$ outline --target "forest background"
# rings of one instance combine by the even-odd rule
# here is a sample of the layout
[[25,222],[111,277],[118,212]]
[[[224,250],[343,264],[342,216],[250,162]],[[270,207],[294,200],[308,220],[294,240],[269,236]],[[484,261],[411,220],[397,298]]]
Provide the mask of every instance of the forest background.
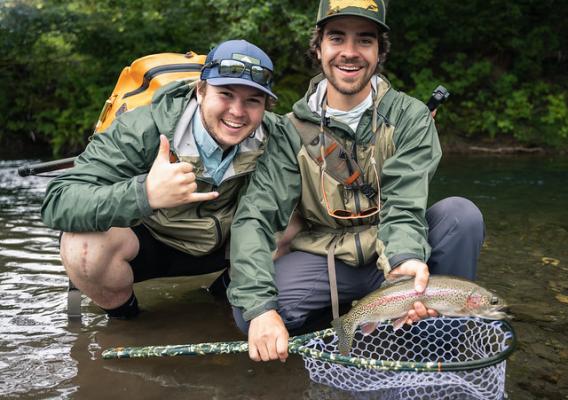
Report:
[[[141,56],[164,52],[184,53],[190,50],[205,55],[216,43],[233,38],[244,38],[263,48],[276,64],[275,88],[279,101],[275,111],[282,113],[289,111],[293,103],[304,94],[309,80],[315,73],[305,54],[315,21],[317,1],[281,0],[147,0],[143,2],[131,0],[0,0],[0,145],[18,157],[35,148],[56,156],[77,154],[86,144],[104,102],[110,94],[122,68]],[[426,101],[439,83],[450,89],[451,97],[437,117],[441,140],[446,148],[464,148],[463,143],[484,145],[488,148],[505,145],[560,151],[568,150],[568,29],[568,0],[435,0],[390,0],[387,17],[392,45],[385,73],[396,88]]]

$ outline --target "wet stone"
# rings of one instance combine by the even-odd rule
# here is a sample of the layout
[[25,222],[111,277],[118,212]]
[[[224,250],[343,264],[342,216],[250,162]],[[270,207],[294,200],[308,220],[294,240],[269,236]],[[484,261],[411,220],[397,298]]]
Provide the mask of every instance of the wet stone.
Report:
[[536,321],[547,322],[554,322],[558,319],[555,315],[546,314],[549,310],[549,305],[543,304],[540,308],[536,305],[532,307],[518,307],[512,308],[511,312],[514,318],[514,321],[523,322],[532,322]]
[[567,295],[568,293],[568,280],[551,280],[547,282],[552,291],[557,292],[566,292]]
[[549,374],[544,374],[540,376],[540,378],[547,382],[549,382],[553,384],[557,384],[559,382],[560,378],[560,371],[557,370]]
[[551,351],[550,346],[546,346],[545,344],[539,343],[534,343],[529,346],[531,352],[537,356],[543,359],[550,361],[554,363],[560,363],[560,359],[559,355]]
[[525,390],[533,395],[532,399],[551,399],[557,400],[563,399],[562,395],[558,393],[556,386],[551,384],[547,382],[539,381],[529,380],[527,381],[519,382],[518,386],[522,389]]
[[38,325],[40,324],[36,321],[30,318],[22,316],[16,316],[9,322],[12,324],[18,326],[33,326]]

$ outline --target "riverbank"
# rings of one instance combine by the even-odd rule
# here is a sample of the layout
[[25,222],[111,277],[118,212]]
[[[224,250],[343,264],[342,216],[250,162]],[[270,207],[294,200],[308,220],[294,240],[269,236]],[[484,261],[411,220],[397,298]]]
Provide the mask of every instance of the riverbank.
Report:
[[[516,155],[568,155],[568,148],[555,148],[543,146],[529,145],[520,142],[508,137],[501,137],[493,139],[485,138],[467,138],[453,135],[449,136],[442,133],[439,137],[444,155],[457,154]],[[51,145],[42,142],[36,141],[24,136],[20,138],[10,138],[2,137],[0,140],[0,159],[5,160],[30,159],[40,159],[44,161],[69,157],[76,155],[81,151],[69,152],[54,158],[52,154]]]
[[33,138],[23,132],[22,135],[18,137],[0,135],[0,160],[9,160],[36,159],[47,160],[53,158],[52,153],[51,146],[47,143],[37,140],[33,140]]
[[546,146],[530,145],[520,142],[512,138],[506,137],[502,137],[493,139],[475,138],[475,139],[456,136],[450,136],[440,135],[440,140],[442,148],[444,154],[476,154],[499,155],[568,155],[568,148],[554,148]]

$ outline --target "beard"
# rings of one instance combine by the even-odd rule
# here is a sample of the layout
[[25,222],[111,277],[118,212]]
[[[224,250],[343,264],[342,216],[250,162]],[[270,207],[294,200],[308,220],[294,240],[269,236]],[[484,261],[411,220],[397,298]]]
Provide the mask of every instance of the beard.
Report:
[[331,84],[337,91],[343,95],[353,95],[357,94],[363,90],[367,85],[370,79],[371,78],[364,80],[362,79],[352,84],[347,84],[338,80],[335,76],[331,75],[332,76],[326,76],[328,80],[329,84]]
[[[366,88],[374,74],[374,70],[365,71],[367,73],[355,80],[351,82],[339,79],[334,72],[336,65],[331,65],[323,68],[323,72],[328,81],[334,88],[338,92],[343,95],[351,96],[359,93]],[[366,64],[362,69],[370,68]]]

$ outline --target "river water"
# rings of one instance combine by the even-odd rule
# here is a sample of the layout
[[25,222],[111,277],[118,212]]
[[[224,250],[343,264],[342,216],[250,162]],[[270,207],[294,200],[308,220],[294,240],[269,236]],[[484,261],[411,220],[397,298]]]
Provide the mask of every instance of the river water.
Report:
[[[58,233],[45,227],[38,212],[49,177],[17,177],[16,167],[34,160],[0,161],[0,398],[15,399],[97,399],[107,397],[141,399],[274,399],[361,398],[310,382],[300,357],[291,356],[287,363],[254,363],[245,355],[102,361],[101,349],[123,345],[174,344],[232,340],[241,340],[242,336],[232,323],[229,307],[222,301],[213,298],[203,289],[214,277],[153,280],[136,286],[143,313],[133,321],[110,321],[87,299],[83,299],[83,318],[79,321],[68,321],[66,313],[66,277],[58,255]],[[485,217],[487,234],[479,265],[479,282],[496,291],[512,305],[513,323],[520,344],[507,363],[506,393],[509,399],[568,399],[568,159],[539,157],[470,157],[447,158],[443,161],[432,185],[431,201],[452,195],[466,196],[479,206]],[[365,399],[382,397],[367,394]]]

